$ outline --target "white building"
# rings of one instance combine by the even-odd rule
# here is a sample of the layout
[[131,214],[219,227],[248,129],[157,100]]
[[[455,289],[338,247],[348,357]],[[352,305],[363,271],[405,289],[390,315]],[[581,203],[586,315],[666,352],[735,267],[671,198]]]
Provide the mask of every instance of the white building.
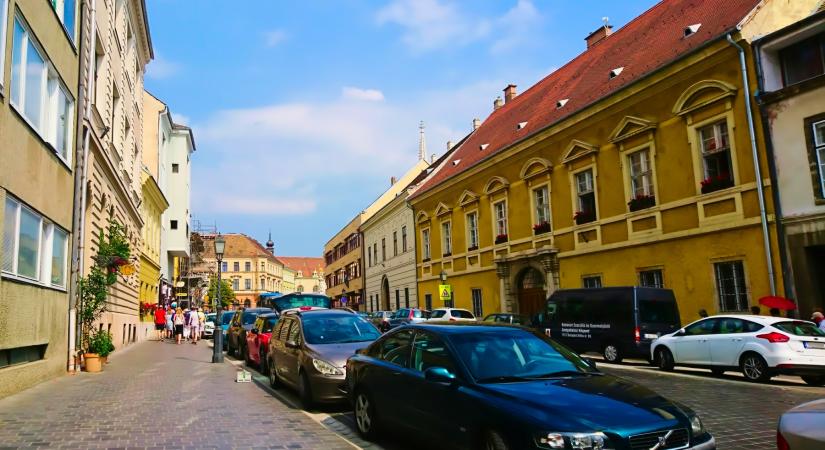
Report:
[[195,149],[195,144],[192,131],[189,127],[171,122],[171,132],[165,157],[166,181],[166,189],[165,193],[171,206],[164,212],[162,220],[165,231],[165,248],[166,262],[162,266],[163,274],[170,280],[174,280],[179,271],[174,268],[175,260],[182,264],[190,257],[191,187],[191,165],[190,158]]

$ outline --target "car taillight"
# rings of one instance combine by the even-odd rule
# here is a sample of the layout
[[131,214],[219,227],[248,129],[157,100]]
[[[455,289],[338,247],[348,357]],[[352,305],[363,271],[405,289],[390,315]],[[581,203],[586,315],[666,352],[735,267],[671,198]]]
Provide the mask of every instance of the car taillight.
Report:
[[765,339],[772,343],[778,343],[787,342],[791,339],[789,337],[781,333],[775,332],[769,332],[771,333],[761,334],[755,337]]
[[302,306],[298,309],[301,311],[308,311],[312,309],[312,307],[308,306]]
[[634,332],[634,339],[636,343],[639,343],[641,339],[640,329],[639,327],[635,327]]
[[790,447],[788,443],[784,437],[779,430],[777,430],[776,439],[777,450],[790,450]]

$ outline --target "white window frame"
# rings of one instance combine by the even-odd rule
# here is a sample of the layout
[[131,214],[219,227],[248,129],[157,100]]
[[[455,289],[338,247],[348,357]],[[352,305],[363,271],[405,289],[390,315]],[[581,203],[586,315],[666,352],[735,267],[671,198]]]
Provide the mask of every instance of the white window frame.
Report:
[[[599,288],[603,287],[603,283],[601,274],[591,274],[587,275],[582,275],[582,287],[587,289],[594,288]],[[591,280],[595,280],[596,282],[594,286],[588,286],[587,283]]]
[[[635,198],[640,195],[650,196],[654,196],[654,186],[653,171],[651,163],[651,153],[648,147],[647,147],[628,153],[627,156],[628,171],[630,184],[631,199]],[[633,161],[635,157],[640,157],[639,164],[641,171],[637,173],[634,172],[634,165]],[[637,185],[641,182],[641,186]]]
[[823,198],[825,198],[825,139],[820,141],[816,131],[817,131],[817,125],[821,125],[825,129],[825,120],[821,121],[818,121],[811,124],[813,137],[814,149],[813,149],[816,160],[819,178],[820,188],[820,192]]
[[[500,235],[507,235],[509,239],[508,229],[507,202],[506,198],[493,203],[493,212],[494,234],[494,239]],[[499,206],[501,206],[503,210],[499,211]]]
[[471,295],[473,311],[472,311],[476,318],[480,320],[483,316],[483,292],[481,288],[471,288]]
[[8,13],[9,0],[0,0],[0,50],[0,75],[0,95],[5,95],[4,87],[5,87],[4,81],[5,73],[5,54],[6,52]]
[[[77,4],[77,0],[52,0],[54,9],[60,21],[71,40],[74,44],[76,41],[76,37],[77,21],[78,17],[77,13],[78,11]],[[73,5],[74,11],[74,24],[73,29],[67,29],[65,21],[65,8],[68,1]]]
[[422,259],[427,260],[431,259],[431,251],[430,232],[430,228],[425,228],[421,230],[422,246]]
[[[594,196],[594,208],[595,206],[595,190],[594,175],[591,168],[589,168],[573,174],[575,183],[578,211],[585,211],[582,198],[584,195],[593,194]],[[579,178],[580,176],[584,178],[585,190],[581,190],[581,184]],[[594,215],[597,211],[593,211]],[[587,177],[588,173],[590,177]]]
[[[722,152],[726,152],[729,166],[729,176],[733,182],[733,166],[731,148],[731,141],[730,126],[728,126],[727,121],[724,119],[717,121],[696,128],[700,153],[702,161],[702,168],[705,180],[710,177],[707,162],[707,156],[715,155]],[[702,135],[703,129],[712,128],[714,142],[718,143],[722,141],[721,125],[724,125],[726,133],[727,146],[719,146],[710,150],[705,150],[705,143]]]
[[[11,79],[19,78],[19,90],[16,94],[9,89],[9,102],[18,112],[21,117],[40,135],[42,139],[50,144],[55,155],[68,166],[71,166],[74,140],[73,128],[75,99],[71,95],[23,16],[18,11],[14,16],[13,24],[17,22],[23,31],[20,47],[20,56],[21,60],[19,73],[15,74],[14,67],[14,54],[12,50],[12,64]],[[27,66],[30,43],[43,62],[43,67],[39,114],[37,118],[29,117],[26,112],[27,102],[33,100],[26,98],[26,85],[28,81],[25,73]],[[61,132],[57,128],[59,122],[58,113],[58,93],[62,93],[65,100],[65,117],[63,130],[66,138],[65,147],[61,150],[58,144]],[[16,101],[15,97],[19,98],[20,102]]]
[[[643,287],[649,287],[664,288],[664,270],[660,267],[652,267],[648,268],[639,269],[637,274],[638,280],[638,286]],[[648,273],[658,274],[653,278],[659,278],[655,281],[658,281],[658,285],[655,286],[642,284],[642,280],[643,274]]]
[[442,255],[452,255],[452,225],[451,220],[441,222],[441,233]]
[[467,227],[467,237],[468,249],[474,248],[478,249],[479,245],[478,222],[478,211],[471,211],[465,215]]
[[[534,225],[539,225],[547,221],[548,225],[551,221],[550,214],[550,204],[549,189],[547,185],[542,185],[532,190],[533,204],[535,217],[534,218]],[[540,192],[544,202],[540,204],[539,202]]]
[[[750,304],[750,293],[748,287],[747,268],[743,259],[732,259],[732,260],[713,261],[714,286],[717,296],[717,302],[720,312],[726,313],[735,312],[746,312]],[[722,297],[720,273],[720,269],[722,265],[733,265],[735,268],[737,264],[741,267],[741,285],[737,284],[736,274],[734,269],[734,287],[737,298],[737,303],[739,303],[738,297],[743,294],[745,298],[744,303],[739,305],[741,309],[730,310],[725,307],[725,303]]]
[[[9,202],[14,204],[14,212],[7,211],[3,214],[14,214],[14,219],[13,241],[10,249],[3,248],[3,260],[5,260],[7,252],[11,252],[12,262],[11,270],[2,269],[2,276],[62,290],[66,290],[69,234],[66,230],[59,227],[39,213],[8,194],[2,206],[4,210]],[[20,222],[22,213],[24,209],[30,214],[39,218],[38,233],[36,271],[35,277],[18,274],[20,235]],[[62,279],[62,284],[52,284],[52,265],[55,229],[64,234],[65,240],[63,244]],[[3,229],[4,238],[7,230]]]

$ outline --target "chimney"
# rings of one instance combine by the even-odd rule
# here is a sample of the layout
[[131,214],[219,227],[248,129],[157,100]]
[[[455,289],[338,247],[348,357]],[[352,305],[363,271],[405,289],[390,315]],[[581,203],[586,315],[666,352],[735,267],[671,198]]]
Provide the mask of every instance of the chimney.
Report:
[[392,176],[390,180],[391,186],[393,186],[397,181],[396,177],[394,176]]
[[430,158],[430,163],[433,164],[436,160],[436,154],[433,153]]
[[454,142],[452,141],[447,141],[447,150],[449,151],[454,146]]
[[481,123],[480,119],[478,118],[474,118],[472,124],[473,122],[473,130],[477,130],[480,127]]
[[497,97],[494,102],[494,111],[500,108],[504,105],[504,101],[500,98],[502,97]]
[[602,40],[612,34],[612,26],[607,24],[600,27],[595,31],[590,34],[586,37],[587,47],[589,49]]
[[517,94],[516,88],[517,86],[513,84],[508,84],[506,88],[503,90],[505,103],[511,101]]

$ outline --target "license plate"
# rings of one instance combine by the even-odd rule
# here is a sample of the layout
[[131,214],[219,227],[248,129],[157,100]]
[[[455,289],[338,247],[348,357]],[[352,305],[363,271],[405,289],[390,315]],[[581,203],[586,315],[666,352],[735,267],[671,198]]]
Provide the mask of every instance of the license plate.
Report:
[[657,339],[659,336],[659,334],[653,333],[645,333],[644,336],[645,339]]
[[821,342],[815,342],[805,341],[804,344],[805,348],[818,349],[825,349],[825,343]]

